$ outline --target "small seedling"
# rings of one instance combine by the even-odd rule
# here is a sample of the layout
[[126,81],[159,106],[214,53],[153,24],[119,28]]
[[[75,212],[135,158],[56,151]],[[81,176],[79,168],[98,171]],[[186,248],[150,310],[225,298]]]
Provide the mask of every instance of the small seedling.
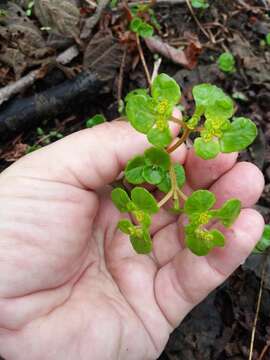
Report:
[[132,16],[132,18],[130,22],[130,30],[135,33],[139,35],[140,37],[145,38],[153,36],[154,32],[154,27],[151,25],[153,25],[157,28],[161,27],[160,26],[156,18],[155,14],[153,10],[150,6],[149,4],[135,4],[137,5],[133,5],[130,9]]
[[8,13],[6,10],[0,9],[0,17],[5,17],[9,14]]
[[26,152],[26,154],[33,152],[55,141],[63,138],[64,137],[62,133],[61,133],[57,130],[52,130],[47,133],[40,127],[39,126],[36,130],[36,133],[38,137],[37,141],[32,145],[28,145]]
[[139,17],[138,18],[137,16],[133,18],[130,23],[130,30],[136,33],[143,38],[150,37],[153,35],[154,31],[153,27],[149,24],[143,20]]
[[265,225],[263,233],[261,238],[258,243],[257,243],[255,248],[253,251],[253,253],[261,253],[259,254],[266,252],[270,247],[270,225]]
[[[173,117],[173,109],[179,102],[181,95],[181,91],[175,80],[165,74],[160,74],[154,80],[150,89],[138,89],[128,94],[125,99],[126,105],[126,114],[130,123],[137,131],[146,135],[148,140],[153,146],[146,150],[143,155],[138,155],[129,160],[124,171],[124,183],[128,183],[135,187],[129,192],[121,188],[117,188],[112,191],[112,200],[120,212],[130,214],[128,218],[119,221],[118,228],[124,233],[130,236],[131,244],[136,252],[142,254],[150,253],[152,249],[152,242],[150,234],[150,228],[153,216],[167,203],[169,211],[186,216],[188,222],[185,226],[185,244],[195,254],[199,256],[205,255],[215,247],[223,247],[225,243],[225,238],[221,231],[210,226],[218,222],[225,227],[230,227],[235,221],[241,210],[241,202],[236,199],[227,200],[219,209],[215,207],[216,198],[214,194],[207,190],[198,190],[187,196],[183,191],[183,187],[186,181],[185,171],[183,166],[173,162],[170,154],[188,139],[190,134],[198,135],[194,143],[195,153],[203,159],[213,159],[221,152],[228,153],[242,150],[252,143],[257,134],[257,128],[251,120],[243,117],[233,118],[234,110],[233,101],[219,88],[210,84],[201,84],[193,87],[193,95],[195,102],[195,110],[192,117],[182,121]],[[169,126],[169,122],[176,122],[183,128],[178,141],[170,146],[173,138]],[[144,188],[144,184],[150,184],[166,195],[158,202],[151,193]]]
[[265,40],[267,45],[270,46],[270,34],[269,32],[266,36]]
[[229,52],[222,53],[219,57],[217,61],[219,69],[224,72],[227,73],[232,73],[236,71],[235,64],[235,59],[233,55]]
[[209,6],[208,2],[205,0],[192,0],[192,2],[191,3],[193,8],[204,9],[208,8]]
[[34,0],[32,2],[31,0],[28,4],[26,11],[26,14],[29,18],[32,14],[32,13],[34,5]]
[[86,122],[86,126],[87,128],[91,128],[99,124],[106,122],[106,121],[105,117],[101,114],[97,114],[87,120]]

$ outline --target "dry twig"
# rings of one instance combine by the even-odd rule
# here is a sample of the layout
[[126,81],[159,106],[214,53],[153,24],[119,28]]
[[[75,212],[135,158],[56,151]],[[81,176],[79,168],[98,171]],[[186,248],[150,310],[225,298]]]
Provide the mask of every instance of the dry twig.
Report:
[[200,29],[207,38],[211,40],[209,35],[207,31],[204,29],[194,12],[192,7],[190,3],[190,0],[185,0],[188,7],[192,16]]
[[147,66],[143,52],[140,41],[139,35],[137,34],[136,33],[136,38],[137,46],[139,53],[140,57],[145,73],[149,87],[151,87],[151,77]]
[[126,61],[127,51],[127,47],[125,47],[123,54],[121,63],[119,71],[118,83],[117,96],[118,106],[120,106],[122,97],[123,80],[124,74],[124,70]]
[[269,254],[266,254],[264,259],[262,271],[261,276],[260,288],[259,291],[257,304],[255,317],[252,330],[250,345],[249,354],[249,360],[252,360],[253,354],[254,345],[256,329],[259,313],[261,304],[262,294],[265,277],[267,266],[267,255]]
[[263,360],[264,357],[269,349],[270,345],[270,341],[268,342],[267,342],[262,351],[258,359],[259,360]]
[[[0,105],[15,95],[29,87],[39,78],[43,70],[42,66],[40,69],[37,69],[30,72],[25,76],[15,82],[8,85],[0,89]],[[79,54],[79,51],[76,45],[73,45],[73,46],[69,48],[59,55],[56,59],[56,63],[58,63],[64,65],[68,63],[75,57]]]
[[151,82],[152,84],[155,78],[158,74],[159,69],[162,61],[162,58],[158,58],[154,63],[154,68],[152,73]]

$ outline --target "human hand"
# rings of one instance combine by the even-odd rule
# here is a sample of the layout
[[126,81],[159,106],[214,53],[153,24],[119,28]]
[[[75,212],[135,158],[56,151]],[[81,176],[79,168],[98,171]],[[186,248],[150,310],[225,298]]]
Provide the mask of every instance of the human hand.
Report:
[[114,122],[76,133],[58,142],[24,157],[0,175],[0,353],[7,360],[65,360],[69,359],[118,360],[141,360],[156,359],[164,347],[172,330],[180,323],[187,313],[211,291],[225,280],[246,258],[260,238],[264,224],[261,215],[251,208],[260,196],[264,183],[262,173],[253,165],[245,162],[236,164],[236,154],[222,155],[213,160],[205,161],[194,156],[194,152],[182,146],[173,155],[174,159],[185,164],[189,189],[209,188],[217,195],[217,206],[229,198],[236,197],[242,201],[243,210],[232,228],[224,230],[227,241],[224,249],[215,248],[207,257],[197,257],[184,247],[181,235],[183,220],[162,210],[155,218],[152,228],[154,250],[151,256],[137,255],[133,250],[127,237],[115,229],[120,216],[110,199],[110,184],[118,175],[129,159],[149,146],[144,136],[135,132],[128,123]]

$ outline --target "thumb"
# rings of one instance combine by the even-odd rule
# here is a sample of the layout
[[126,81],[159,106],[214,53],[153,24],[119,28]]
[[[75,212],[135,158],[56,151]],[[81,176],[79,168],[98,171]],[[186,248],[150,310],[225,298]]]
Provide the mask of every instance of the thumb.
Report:
[[[127,161],[135,155],[144,151],[149,145],[146,136],[135,131],[128,122],[120,121],[114,121],[114,122],[102,124],[91,129],[86,129],[68,136],[63,139],[30,154],[25,156],[13,165],[8,168],[1,176],[25,176],[70,184],[77,187],[88,189],[96,189],[105,185],[113,181],[123,169]],[[174,126],[174,132],[177,130]]]

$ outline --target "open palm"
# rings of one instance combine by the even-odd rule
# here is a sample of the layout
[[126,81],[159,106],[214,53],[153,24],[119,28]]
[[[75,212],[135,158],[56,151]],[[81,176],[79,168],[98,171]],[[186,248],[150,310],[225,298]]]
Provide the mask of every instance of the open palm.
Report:
[[247,256],[260,236],[263,228],[263,220],[258,213],[250,208],[257,200],[263,188],[263,177],[256,167],[247,163],[236,163],[236,154],[221,155],[217,159],[205,162],[195,157],[192,151],[188,151],[182,146],[174,155],[175,160],[185,164],[188,181],[187,192],[197,188],[210,188],[217,196],[217,206],[233,196],[241,199],[244,208],[234,226],[226,232],[227,244],[224,249],[216,249],[206,257],[196,257],[185,247],[181,236],[183,220],[163,211],[155,217],[152,231],[154,242],[154,250],[150,257],[135,254],[127,238],[115,228],[121,214],[111,204],[109,183],[113,181],[123,168],[127,160],[147,147],[146,139],[137,133],[126,123],[116,122],[77,133],[23,158],[0,175],[0,354],[8,360],[71,360],[75,359],[112,360],[141,360],[156,359],[164,347],[171,332],[191,309],[226,278]]

